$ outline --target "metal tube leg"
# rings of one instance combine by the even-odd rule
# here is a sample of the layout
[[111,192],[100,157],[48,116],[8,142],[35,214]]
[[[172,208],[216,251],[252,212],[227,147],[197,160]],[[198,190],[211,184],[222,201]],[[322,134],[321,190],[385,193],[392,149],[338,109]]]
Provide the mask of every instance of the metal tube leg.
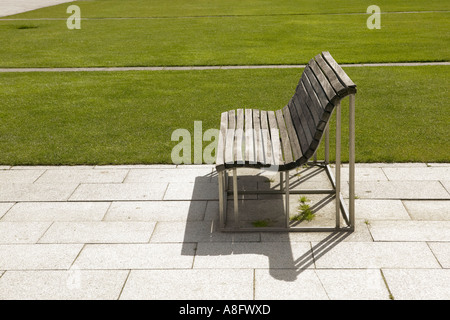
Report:
[[285,203],[286,215],[286,228],[290,227],[289,226],[290,219],[289,208],[289,171],[285,171],[285,176],[286,174],[285,181],[285,197],[286,205]]
[[350,228],[354,229],[355,225],[355,94],[349,95],[349,212]]
[[234,219],[235,227],[238,228],[239,228],[239,219],[238,202],[238,198],[237,179],[237,168],[233,168],[233,190],[234,210]]
[[336,228],[340,228],[340,193],[341,177],[340,173],[341,159],[341,106],[340,101],[336,107],[336,147],[335,176],[336,206]]
[[326,164],[330,163],[329,162],[329,126],[328,123],[325,129],[325,150],[324,159]]
[[224,175],[224,171],[222,171],[218,173],[218,178],[219,198],[219,224],[222,229],[225,225],[224,220]]
[[223,171],[224,173],[224,183],[225,191],[228,191],[229,187],[228,189],[229,186],[228,185],[229,180],[228,182],[229,179],[228,176],[228,171],[227,170]]
[[280,172],[280,190],[283,191],[283,172]]

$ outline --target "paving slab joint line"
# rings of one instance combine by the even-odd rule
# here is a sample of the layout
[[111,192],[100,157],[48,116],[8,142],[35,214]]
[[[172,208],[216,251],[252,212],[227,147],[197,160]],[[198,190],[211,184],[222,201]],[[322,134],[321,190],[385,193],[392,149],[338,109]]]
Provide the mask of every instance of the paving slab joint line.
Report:
[[381,268],[379,269],[384,283],[389,294],[389,299],[391,300],[395,300],[395,298],[392,293],[387,282],[387,281]]
[[131,269],[129,269],[126,277],[122,287],[116,300],[120,300],[120,298],[126,285],[131,272]]

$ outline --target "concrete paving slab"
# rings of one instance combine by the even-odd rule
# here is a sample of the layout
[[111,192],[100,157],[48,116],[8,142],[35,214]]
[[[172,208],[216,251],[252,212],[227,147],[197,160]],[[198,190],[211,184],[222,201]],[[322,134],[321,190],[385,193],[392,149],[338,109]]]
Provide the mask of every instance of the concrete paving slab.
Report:
[[383,269],[383,273],[387,283],[395,300],[450,300],[450,269]]
[[16,203],[12,202],[0,202],[0,221],[4,218],[6,214],[11,208]]
[[[314,253],[316,267],[323,269],[364,268],[436,268],[440,267],[431,251],[425,242],[370,242],[366,243],[362,242],[340,242],[329,250],[323,253],[320,258]],[[314,250],[317,244],[313,242],[313,252],[318,250]]]
[[[388,180],[382,168],[377,168],[379,167],[374,168],[366,167],[357,167],[355,170],[355,181],[386,181]],[[349,169],[348,167],[345,167],[341,168],[341,176],[343,180],[348,181],[349,179]]]
[[93,169],[98,170],[102,170],[129,169],[176,169],[178,165],[162,164],[132,164],[128,165],[97,165],[93,167]]
[[69,269],[75,259],[81,250],[83,245],[79,244],[10,244],[6,245],[0,245],[0,269],[5,270],[46,270]]
[[136,183],[143,182],[149,183],[160,182],[176,182],[174,183],[183,182],[211,182],[211,178],[213,175],[212,169],[200,167],[201,168],[183,169],[179,169],[175,170],[171,169],[130,169],[129,173],[124,181],[125,183],[130,182]]
[[[394,200],[372,199],[355,199],[355,212],[357,212],[357,218],[366,220],[370,221],[375,220],[409,220],[411,219],[401,200]],[[344,199],[344,200],[348,206],[348,199]]]
[[26,171],[22,170],[0,170],[0,180],[2,184],[5,183],[32,183],[38,179],[45,171],[46,170],[38,169],[31,169]]
[[411,180],[450,180],[450,167],[434,167],[416,168],[384,168],[382,169],[390,181],[391,180],[398,180],[403,181],[408,179]]
[[155,226],[156,222],[118,222],[92,221],[90,222],[54,222],[51,226],[40,239],[38,243],[148,243]]
[[450,201],[443,200],[441,201],[437,200],[433,201],[428,201],[424,200],[422,201],[408,200],[404,200],[403,203],[409,214],[413,220],[421,220],[425,221],[430,220],[437,220],[450,221]]
[[152,235],[150,242],[153,243],[171,243],[182,242],[186,243],[197,242],[251,242],[260,241],[260,233],[225,233],[217,231],[217,222],[211,221],[191,221],[189,222],[158,222],[158,223]]
[[101,221],[111,204],[110,202],[19,202],[14,205],[3,217],[1,221],[21,221],[25,222],[30,221]]
[[450,167],[450,163],[427,163],[427,166],[436,167]]
[[109,201],[132,200],[162,200],[165,191],[167,187],[167,183],[157,183],[149,185],[148,183],[139,183],[117,184],[103,183],[105,184],[80,184],[79,186],[71,196],[69,200],[72,201]]
[[67,200],[77,187],[79,184],[67,183],[62,182],[57,184],[41,184],[19,183],[0,183],[0,201],[9,201],[7,202],[16,201],[63,201]]
[[357,220],[356,223],[355,232],[350,233],[348,232],[293,232],[289,233],[281,232],[267,232],[261,233],[261,242],[281,242],[285,241],[290,242],[327,242],[330,244],[334,242],[342,241],[351,242],[369,242],[373,241],[373,240],[366,224],[363,220]]
[[369,228],[372,235],[375,241],[450,241],[450,221],[377,221],[375,220],[370,223]]
[[103,220],[108,221],[188,221],[199,221],[204,219],[207,201],[136,201],[118,202],[114,201],[111,205]]
[[227,300],[249,300],[253,299],[253,269],[238,269],[220,270],[190,269],[188,270],[132,270],[123,289],[120,299],[129,300],[141,299],[150,300]]
[[[97,170],[75,169],[50,169],[45,171],[34,183],[52,183],[56,184],[62,181],[69,183],[119,183],[123,182],[129,170],[125,169]],[[13,172],[26,172],[24,171],[17,171],[10,171]]]
[[327,300],[328,296],[314,270],[304,269],[306,270],[301,270],[294,280],[290,281],[282,280],[291,276],[292,271],[280,269],[278,270],[256,269],[255,272],[255,300]]
[[[441,266],[444,268],[450,269],[450,243],[448,242],[430,242],[428,244]],[[449,285],[450,287],[450,282]]]
[[283,269],[292,269],[289,278],[297,273],[299,269],[313,267],[313,260],[310,243],[306,242],[291,243],[285,242],[278,242],[254,243],[250,242],[240,243],[216,243],[210,242],[208,243],[198,243],[194,264],[194,268],[199,269],[207,268],[208,269],[258,268]]
[[169,183],[167,190],[164,195],[164,200],[218,200],[218,185],[215,183],[199,182],[201,183],[185,182],[178,183]]
[[315,271],[330,300],[389,300],[389,292],[385,284],[380,269],[319,269]]
[[19,166],[21,165],[17,166],[12,166],[11,165],[10,170],[47,170],[58,169],[62,169],[73,170],[71,169],[81,170],[85,169],[90,170],[94,168],[94,166],[90,165],[65,166],[63,165],[59,166],[51,165],[39,165],[33,166],[27,165]]
[[195,249],[195,244],[102,244],[86,244],[73,266],[82,269],[184,269],[192,267]]
[[49,227],[51,223],[49,222],[6,222],[2,221],[0,224],[0,244],[8,244],[31,243],[36,243]]
[[46,271],[9,271],[0,278],[0,300],[105,300],[114,300],[118,298],[124,283],[128,274],[128,270],[75,270],[53,271],[50,270]]
[[[358,197],[362,199],[439,199],[450,199],[450,195],[439,181],[355,181],[355,192]],[[348,197],[348,188],[344,187],[342,191],[344,197]]]
[[[356,168],[356,169],[361,168],[387,168],[385,167],[392,168],[410,168],[423,167],[427,167],[427,163],[420,163],[416,162],[418,163],[357,163],[355,164]],[[348,163],[346,164],[342,164],[342,167],[349,167]]]

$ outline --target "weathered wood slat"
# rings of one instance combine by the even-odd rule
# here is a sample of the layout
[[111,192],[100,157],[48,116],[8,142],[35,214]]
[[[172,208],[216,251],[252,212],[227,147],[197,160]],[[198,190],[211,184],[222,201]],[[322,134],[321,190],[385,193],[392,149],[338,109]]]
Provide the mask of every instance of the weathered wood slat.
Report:
[[255,158],[257,163],[260,164],[264,164],[265,162],[264,151],[261,127],[260,110],[256,109],[253,109],[253,120],[254,132],[255,154]]
[[228,113],[228,127],[226,136],[225,153],[225,160],[226,164],[230,164],[234,163],[235,143],[234,144],[236,119],[235,116],[235,110],[230,110]]
[[356,92],[356,86],[353,82],[348,76],[345,72],[337,63],[334,59],[329,52],[322,52],[323,57],[334,71],[345,86],[353,89],[352,91]]
[[335,100],[339,98],[339,96],[346,92],[346,88],[342,84],[335,73],[328,64],[323,58],[321,54],[318,54],[315,58],[315,59],[317,63],[328,79],[338,96],[333,99],[331,103],[335,104]]
[[[285,106],[282,111],[283,111],[284,121],[285,119],[286,128],[288,133],[292,151],[293,155],[293,159],[294,161],[300,158],[301,158],[302,154],[299,142],[299,138],[297,134],[296,130],[294,126],[293,119],[290,112],[289,106]],[[298,118],[296,114],[295,113],[295,118],[298,122]]]
[[244,110],[242,109],[237,109],[236,118],[235,142],[235,159],[239,164],[243,164],[245,160],[244,157],[245,148],[244,131]]
[[271,139],[270,130],[269,126],[268,121],[267,111],[261,110],[260,116],[261,122],[261,133],[264,157],[267,165],[273,165],[275,164],[275,160],[273,156],[273,149]]
[[329,101],[324,90],[316,78],[310,66],[309,65],[305,68],[305,72],[308,77],[313,88],[319,100],[321,106],[323,110],[328,106]]
[[293,155],[292,153],[291,144],[285,121],[283,114],[283,111],[280,109],[276,111],[276,118],[280,134],[283,154],[285,162],[290,163],[294,161]]
[[256,164],[255,157],[254,140],[253,119],[252,109],[245,109],[245,161],[250,164]]
[[311,60],[309,65],[310,65],[312,71],[317,79],[319,84],[322,88],[326,96],[328,101],[330,101],[334,100],[337,95],[331,84],[327,78],[324,74],[315,60]]
[[[298,94],[298,106],[304,111],[308,121],[308,124],[312,133],[316,130],[316,127],[320,120],[321,115],[323,111],[317,106],[318,102],[316,97],[314,97],[314,102],[303,84],[303,80],[308,81],[307,79],[302,77],[302,83],[297,92]],[[311,87],[312,94],[315,95]]]
[[309,145],[312,141],[316,130],[315,129],[311,114],[306,106],[300,106],[306,102],[300,102],[296,95],[294,101],[297,112],[301,126],[302,131],[298,131],[298,135],[302,149],[302,153],[304,154],[308,148]]
[[[304,144],[307,143],[305,137],[304,139],[305,134],[304,130],[302,127],[302,121],[300,116],[297,111],[297,108],[294,102],[294,98],[292,98],[289,103],[288,105],[293,124],[297,135],[297,139],[298,139],[302,156],[304,151],[306,151],[307,147],[305,149]],[[306,123],[306,118],[302,120]],[[307,126],[307,131],[309,134],[309,129]]]
[[300,97],[305,101],[307,106],[310,111],[310,112],[313,117],[315,125],[317,125],[320,120],[323,110],[321,106],[317,96],[312,87],[311,83],[310,83],[308,78],[305,73],[302,76],[302,88],[304,92],[303,96],[302,94],[302,90],[298,91],[300,92]]
[[272,150],[274,158],[275,165],[283,165],[284,163],[279,130],[276,119],[275,112],[273,111],[268,111],[267,114],[268,114],[269,126],[271,138],[272,146]]
[[221,115],[221,119],[220,128],[217,147],[216,152],[216,166],[220,166],[221,170],[224,166],[225,162],[225,144],[228,125],[228,112],[223,112]]

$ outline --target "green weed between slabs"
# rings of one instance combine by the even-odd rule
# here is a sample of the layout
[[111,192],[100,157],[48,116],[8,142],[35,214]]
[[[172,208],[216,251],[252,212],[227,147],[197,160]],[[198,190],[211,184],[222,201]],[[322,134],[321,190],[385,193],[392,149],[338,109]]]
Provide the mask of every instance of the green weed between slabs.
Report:
[[[235,108],[257,108],[267,110],[275,110],[283,107],[292,96],[301,73],[302,69],[260,69],[256,70],[214,70],[192,71],[41,73],[0,73],[0,165],[24,165],[172,163],[171,150],[179,141],[171,141],[172,132],[179,128],[189,129],[193,138],[194,121],[202,121],[203,132],[211,128],[219,128],[220,113]],[[422,67],[392,67],[346,68],[347,73],[359,85],[356,97],[356,162],[449,162],[450,142],[447,129],[450,122],[449,93],[444,86],[450,79],[450,66],[426,66]],[[346,150],[348,128],[346,119],[348,103],[346,98],[343,103],[343,135],[342,161],[349,161]],[[330,141],[334,139],[334,122],[331,122]],[[319,149],[318,157],[323,159],[323,149]],[[335,155],[331,148],[331,161]]]
[[315,217],[315,215],[311,209],[309,204],[307,204],[311,201],[305,196],[301,196],[299,200],[299,205],[297,209],[299,213],[296,215],[290,218],[291,221],[299,221],[297,222],[306,221],[312,221]]

